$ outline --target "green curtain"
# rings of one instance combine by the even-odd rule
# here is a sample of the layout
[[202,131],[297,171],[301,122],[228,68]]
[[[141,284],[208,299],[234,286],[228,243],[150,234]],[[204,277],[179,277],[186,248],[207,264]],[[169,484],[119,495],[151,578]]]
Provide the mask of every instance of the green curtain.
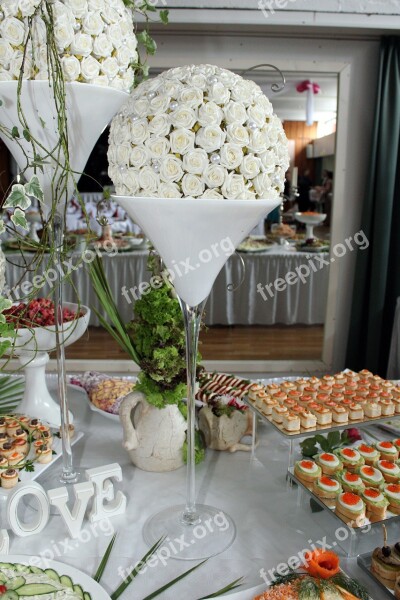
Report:
[[393,36],[382,38],[377,102],[372,144],[372,151],[369,178],[363,211],[362,228],[370,243],[368,249],[358,253],[353,295],[351,319],[346,361],[347,366],[355,370],[366,368],[384,377],[386,373],[396,300],[400,293],[400,95],[400,37]]

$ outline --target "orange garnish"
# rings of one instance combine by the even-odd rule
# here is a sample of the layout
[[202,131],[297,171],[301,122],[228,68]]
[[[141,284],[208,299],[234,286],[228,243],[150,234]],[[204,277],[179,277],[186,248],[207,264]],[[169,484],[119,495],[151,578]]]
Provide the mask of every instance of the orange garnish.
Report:
[[389,484],[386,489],[391,492],[396,493],[400,493],[400,485],[398,484]]
[[381,460],[380,463],[381,466],[386,469],[393,469],[397,466],[395,464],[389,461],[383,460]]
[[380,447],[389,449],[393,447],[393,444],[390,442],[385,442],[385,441],[380,443]]
[[324,476],[320,478],[320,483],[327,486],[335,487],[337,486],[337,482],[328,477]]
[[373,467],[369,467],[367,466],[362,469],[363,474],[367,475],[368,476],[373,476],[375,473],[375,469]]
[[359,500],[360,500],[359,496],[350,492],[347,492],[342,495],[342,501],[346,504],[351,505],[355,506],[354,505],[358,504]]
[[379,495],[380,497],[380,492],[376,490],[371,488],[367,488],[364,492],[364,495],[371,498],[377,498]]
[[329,461],[335,461],[336,457],[334,455],[326,453],[322,453],[320,457],[322,460]]
[[362,444],[359,446],[359,450],[365,453],[373,453],[374,451],[375,450],[371,447],[364,444]]
[[400,445],[400,439],[396,439],[393,443],[395,444],[393,445]]
[[317,549],[312,552],[308,552],[305,556],[306,562],[304,566],[306,571],[313,577],[318,577],[322,579],[328,579],[332,577],[340,571],[339,562],[340,564],[339,557],[334,552],[326,550]]
[[359,476],[358,475],[353,473],[347,472],[344,477],[348,482],[354,482],[358,480],[359,478]]
[[302,461],[301,464],[302,467],[306,469],[310,469],[313,468],[314,463],[311,461]]
[[347,448],[344,448],[342,452],[343,455],[348,457],[350,458],[354,458],[356,455],[355,451],[351,449]]

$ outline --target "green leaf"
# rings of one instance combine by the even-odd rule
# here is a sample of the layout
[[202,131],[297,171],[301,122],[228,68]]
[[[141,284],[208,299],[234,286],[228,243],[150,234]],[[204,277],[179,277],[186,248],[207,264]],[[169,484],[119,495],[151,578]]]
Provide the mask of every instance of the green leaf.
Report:
[[28,223],[27,223],[24,212],[21,209],[17,208],[11,216],[11,221],[17,226],[19,226],[28,231],[29,229]]
[[25,129],[23,129],[23,136],[27,142],[30,142],[31,140],[31,136],[29,130]]
[[28,183],[26,183],[24,187],[27,195],[32,196],[40,202],[43,202],[44,198],[43,191],[41,187],[39,179],[37,175],[33,175]]
[[156,12],[156,7],[145,0],[143,4],[141,6],[137,9],[141,11]]
[[168,24],[169,20],[169,10],[160,10],[159,14],[160,16],[161,22],[164,24]]
[[45,128],[46,127],[46,123],[43,118],[39,116],[39,119],[42,126],[42,128]]
[[19,138],[20,136],[18,128],[15,126],[14,126],[11,131],[11,134],[13,138]]
[[142,43],[146,50],[146,51],[149,55],[153,55],[156,53],[157,47],[155,40],[151,37],[147,30],[145,30],[140,33],[137,36],[139,42]]
[[331,448],[335,448],[339,443],[340,445],[340,432],[338,431],[331,431],[333,432],[329,432],[327,438]]
[[[179,581],[186,577],[195,570],[202,566],[209,559],[206,559],[201,562],[185,572],[160,588],[151,594],[145,597],[143,600],[151,600],[159,595],[174,585]],[[114,599],[112,595],[112,600]]]
[[95,581],[99,583],[105,570],[115,542],[117,534],[115,533],[110,542],[107,548],[104,556],[93,578]]
[[12,301],[8,299],[1,296],[0,297],[0,313],[12,307]]
[[14,208],[19,207],[23,210],[26,210],[31,204],[31,200],[26,194],[25,187],[21,184],[14,184],[12,187],[11,192],[6,200],[5,205],[4,203],[4,208],[10,208],[8,207]]
[[3,102],[0,98],[0,106],[4,105],[3,104]]
[[223,594],[227,592],[237,588],[241,586],[244,580],[244,578],[242,577],[237,579],[218,591],[206,596],[199,599],[200,600],[209,600],[207,599],[218,597]]
[[[11,343],[9,340],[3,340],[5,341],[0,341],[0,358],[2,358],[9,350],[12,344]],[[1,404],[0,406],[0,414],[1,412]]]

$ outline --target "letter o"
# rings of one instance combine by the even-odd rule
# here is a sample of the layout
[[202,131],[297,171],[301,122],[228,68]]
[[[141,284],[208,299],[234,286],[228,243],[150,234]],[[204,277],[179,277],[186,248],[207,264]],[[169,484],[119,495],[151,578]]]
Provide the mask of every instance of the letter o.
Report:
[[[347,251],[346,247],[341,243],[339,243],[335,245],[333,249],[333,253],[334,253],[336,257],[340,258],[344,256],[345,255]],[[342,251],[340,254],[336,251],[340,248]]]
[[[345,527],[341,527],[336,530],[335,535],[336,539],[340,542],[346,541],[349,535],[349,531]],[[339,534],[340,532],[344,532],[344,537],[340,537]]]
[[[202,539],[207,535],[207,531],[206,528],[202,525],[196,525],[193,530],[193,534],[196,539]],[[196,530],[200,530],[201,534],[196,532],[198,531]]]
[[[202,263],[207,263],[211,261],[213,257],[212,252],[208,249],[202,249],[199,254],[199,258]],[[203,257],[205,253],[207,256],[207,258]]]
[[[46,526],[49,520],[50,512],[50,505],[45,491],[38,483],[32,482],[28,484],[20,484],[10,494],[7,501],[6,511],[9,524],[13,532],[20,537],[26,537],[40,533]],[[20,500],[27,495],[31,495],[35,497],[38,503],[38,510],[37,515],[33,522],[27,524],[22,522],[18,516],[18,508]]]

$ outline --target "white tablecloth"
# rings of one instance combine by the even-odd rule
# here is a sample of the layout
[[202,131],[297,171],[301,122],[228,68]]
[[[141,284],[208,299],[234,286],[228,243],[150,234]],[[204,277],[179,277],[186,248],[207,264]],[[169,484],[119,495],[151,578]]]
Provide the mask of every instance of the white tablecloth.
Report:
[[[196,468],[198,502],[211,504],[230,514],[237,526],[237,536],[232,546],[224,553],[210,560],[191,576],[160,596],[160,600],[195,600],[222,587],[242,575],[246,577],[247,586],[263,584],[259,574],[260,568],[271,569],[310,546],[311,542],[318,545],[335,541],[326,532],[327,515],[323,512],[311,513],[309,502],[297,507],[295,489],[287,490],[285,478],[287,465],[288,443],[278,434],[262,426],[260,443],[255,460],[246,452],[231,453],[208,450],[206,460]],[[160,509],[183,501],[185,490],[185,468],[168,473],[148,473],[133,467],[126,452],[121,446],[122,434],[119,423],[114,423],[91,411],[87,406],[84,395],[78,391],[70,391],[69,396],[77,430],[84,431],[85,436],[75,447],[75,455],[80,465],[89,468],[119,462],[123,471],[123,491],[129,497],[126,515],[112,519],[118,538],[103,580],[107,591],[112,592],[121,583],[118,568],[128,568],[142,557],[148,549],[142,538],[142,527],[147,518]],[[111,537],[98,533],[86,543],[76,541],[70,546],[66,543],[67,533],[58,517],[54,516],[42,534],[26,538],[11,537],[10,553],[15,554],[36,555],[57,549],[57,560],[72,565],[90,574],[94,573]],[[123,596],[121,600],[140,600],[165,583],[194,565],[171,559],[165,567],[149,569],[137,579]],[[343,566],[367,586],[373,599],[380,600],[383,594],[357,566],[356,559],[343,560]],[[242,592],[236,600],[252,600],[254,594]],[[0,520],[4,518],[4,501],[0,501]],[[375,544],[381,544],[379,529]],[[90,524],[85,527],[90,533]]]
[[[229,284],[238,285],[243,278],[243,266],[238,254],[233,255],[222,269],[215,283],[206,307],[206,324],[211,325],[224,325],[323,324],[325,317],[329,272],[329,267],[325,266],[315,272],[312,268],[304,283],[300,281],[293,285],[288,285],[284,291],[274,291],[272,287],[273,297],[264,290],[264,298],[257,290],[257,285],[273,284],[278,278],[284,278],[287,273],[308,264],[310,260],[318,266],[318,254],[308,259],[306,254],[278,249],[267,253],[241,254],[245,267],[244,280],[241,286],[233,292],[228,291]],[[114,257],[104,256],[105,272],[123,319],[128,322],[133,316],[133,300],[130,294],[127,300],[121,291],[124,285],[128,290],[150,280],[150,274],[147,270],[148,251],[134,251],[127,253],[121,253]],[[100,308],[92,289],[89,276],[83,267],[74,272],[72,278],[83,304]],[[7,255],[8,261],[6,275],[7,284],[12,288],[19,281],[22,271],[18,266],[24,264],[21,255]],[[65,300],[76,301],[76,296],[68,284],[65,288]],[[98,320],[93,312],[91,319],[91,325],[98,325]]]

